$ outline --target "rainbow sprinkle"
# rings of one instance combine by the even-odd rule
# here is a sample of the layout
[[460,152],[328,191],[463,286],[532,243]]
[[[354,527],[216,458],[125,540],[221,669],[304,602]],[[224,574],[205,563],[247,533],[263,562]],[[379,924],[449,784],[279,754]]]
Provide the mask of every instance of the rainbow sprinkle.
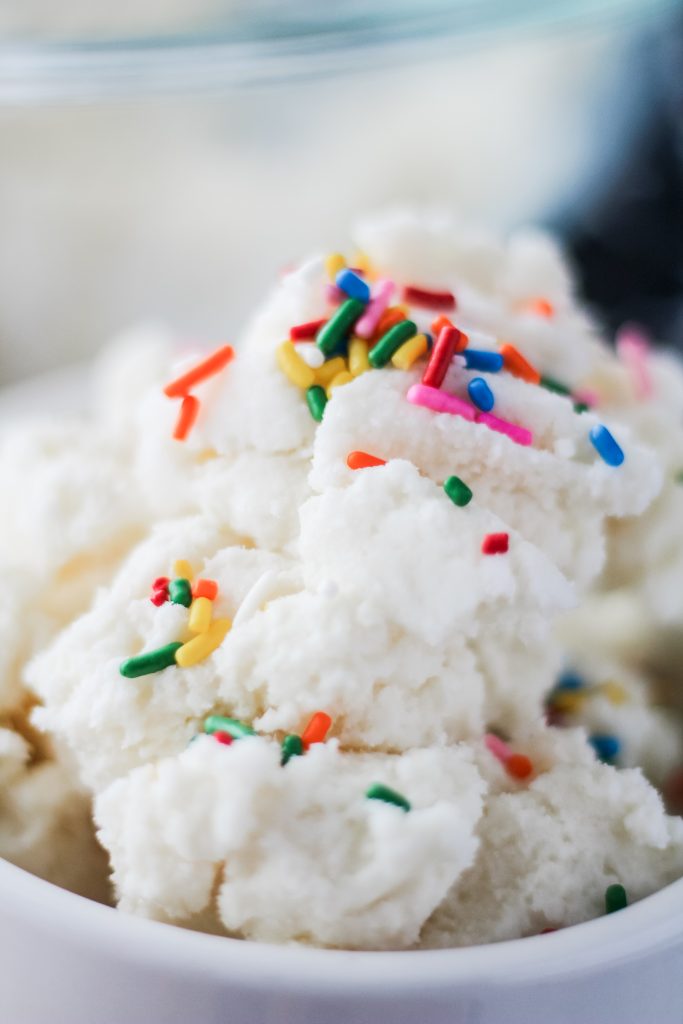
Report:
[[373,783],[366,791],[365,797],[370,800],[376,800],[396,806],[406,812],[411,811],[411,804],[402,794],[381,783]]

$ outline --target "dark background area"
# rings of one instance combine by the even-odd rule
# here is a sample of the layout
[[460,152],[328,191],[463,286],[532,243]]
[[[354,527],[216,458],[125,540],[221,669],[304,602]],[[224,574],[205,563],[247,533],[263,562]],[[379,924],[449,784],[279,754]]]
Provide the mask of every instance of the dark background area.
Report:
[[555,227],[563,236],[577,268],[584,297],[612,332],[625,320],[642,323],[657,337],[683,350],[683,6],[664,31],[643,38],[634,50],[631,71],[640,100],[626,149],[610,167],[591,199],[566,212]]

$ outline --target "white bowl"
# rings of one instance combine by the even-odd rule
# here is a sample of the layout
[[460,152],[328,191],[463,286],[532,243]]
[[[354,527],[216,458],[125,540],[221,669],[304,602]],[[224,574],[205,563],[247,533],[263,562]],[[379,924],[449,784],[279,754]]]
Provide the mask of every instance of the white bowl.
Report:
[[[491,945],[443,951],[369,953],[272,946],[206,935],[132,917],[70,894],[0,860],[0,1024],[475,1024],[680,1024],[683,1019],[683,880],[618,913],[551,934]],[[39,410],[63,411],[83,404],[82,371],[69,370],[36,378],[0,392],[0,420]]]
[[201,934],[132,917],[68,893],[0,861],[0,1019],[3,1024],[375,1024],[655,1024],[680,1024],[683,1014],[683,992],[680,978],[683,949],[683,880],[623,911],[555,933],[492,945],[441,951],[372,953],[271,946]]

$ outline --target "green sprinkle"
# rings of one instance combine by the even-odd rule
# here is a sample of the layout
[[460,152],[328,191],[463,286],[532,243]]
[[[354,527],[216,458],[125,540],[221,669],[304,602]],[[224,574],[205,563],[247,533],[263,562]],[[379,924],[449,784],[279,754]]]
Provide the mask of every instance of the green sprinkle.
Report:
[[394,325],[377,343],[369,352],[368,358],[373,368],[380,368],[386,365],[394,354],[403,344],[417,333],[416,324],[410,320],[404,320]]
[[605,899],[606,913],[609,914],[626,908],[628,904],[627,894],[624,888],[621,884],[612,884],[607,887],[605,894]]
[[205,733],[210,734],[219,731],[227,733],[234,739],[240,739],[249,736],[256,735],[255,730],[246,724],[238,720],[218,715],[211,715],[204,720],[204,729]]
[[570,395],[570,389],[563,384],[552,377],[542,376],[540,379],[540,385],[549,390],[562,395]]
[[457,476],[451,476],[446,479],[443,486],[446,493],[456,506],[463,507],[469,504],[473,496],[472,490]]
[[338,346],[350,332],[353,326],[365,310],[367,303],[355,298],[349,298],[339,306],[334,314],[320,330],[316,338],[316,343],[319,349],[327,356],[331,355]]
[[315,385],[307,389],[306,394],[306,399],[312,418],[317,422],[321,422],[323,418],[324,412],[327,402],[327,397],[324,389],[321,386]]
[[190,581],[184,578],[180,578],[172,581],[169,585],[169,597],[171,602],[189,607],[192,602],[192,593]]
[[577,414],[581,414],[587,412],[589,408],[588,404],[584,402],[574,402],[574,410]]
[[126,660],[120,665],[120,674],[127,678],[134,678],[159,672],[175,664],[175,653],[181,647],[183,643],[175,642],[149,652],[144,653]]
[[295,734],[289,734],[282,740],[282,753],[281,764],[285,766],[293,756],[300,756],[303,752],[303,743],[301,737]]
[[410,811],[411,806],[408,800],[399,793],[380,783],[373,783],[368,789],[365,794],[367,799],[378,800],[392,804],[406,811]]

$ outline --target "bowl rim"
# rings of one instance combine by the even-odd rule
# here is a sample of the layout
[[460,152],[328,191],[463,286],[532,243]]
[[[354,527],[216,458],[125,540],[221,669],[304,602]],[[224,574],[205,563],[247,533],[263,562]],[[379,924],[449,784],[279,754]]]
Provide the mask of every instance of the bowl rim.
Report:
[[5,918],[31,926],[44,937],[83,946],[112,958],[187,976],[196,975],[248,989],[277,989],[312,994],[406,993],[426,987],[443,991],[488,985],[497,987],[553,981],[603,971],[625,961],[660,952],[683,938],[683,878],[629,906],[625,910],[548,934],[484,945],[451,949],[374,952],[327,949],[290,945],[277,945],[206,934],[126,914],[61,889],[0,858],[0,900]]

